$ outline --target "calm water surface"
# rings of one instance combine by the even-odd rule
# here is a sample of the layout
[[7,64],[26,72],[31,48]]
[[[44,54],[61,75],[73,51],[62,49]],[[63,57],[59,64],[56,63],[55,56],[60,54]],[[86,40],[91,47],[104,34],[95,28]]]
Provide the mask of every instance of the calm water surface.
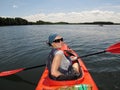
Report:
[[[10,70],[19,68],[35,66],[44,64],[46,62],[47,56],[51,48],[46,45],[46,41],[50,33],[54,33],[54,32],[58,33],[64,37],[65,42],[69,44],[69,46],[75,50],[78,54],[80,56],[104,50],[109,47],[109,46],[118,42],[120,42],[120,26],[118,25],[106,25],[102,27],[97,25],[36,25],[32,26],[12,26],[0,27],[0,71]],[[105,54],[96,55],[83,58],[83,60],[100,90],[120,90],[120,82],[119,78],[120,74],[120,55],[117,55],[109,53],[103,53]],[[0,90],[34,90],[39,80],[44,69],[44,67],[40,68],[32,69],[30,70],[21,72],[11,76],[5,77],[0,77]]]

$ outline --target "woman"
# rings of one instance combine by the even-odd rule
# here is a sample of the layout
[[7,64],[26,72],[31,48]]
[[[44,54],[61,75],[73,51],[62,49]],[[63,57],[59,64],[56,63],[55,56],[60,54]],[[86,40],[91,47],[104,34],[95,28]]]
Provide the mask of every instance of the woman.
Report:
[[[49,55],[48,60],[47,66],[49,71],[49,76],[51,79],[58,80],[71,80],[76,79],[81,76],[80,71],[79,65],[76,59],[78,58],[76,57],[71,53],[70,52],[65,55],[65,53],[61,48],[65,45],[63,39],[60,35],[56,34],[51,34],[48,39],[48,43],[50,47],[51,45],[52,49]],[[69,55],[71,54],[72,56]],[[74,60],[74,64],[73,62]]]

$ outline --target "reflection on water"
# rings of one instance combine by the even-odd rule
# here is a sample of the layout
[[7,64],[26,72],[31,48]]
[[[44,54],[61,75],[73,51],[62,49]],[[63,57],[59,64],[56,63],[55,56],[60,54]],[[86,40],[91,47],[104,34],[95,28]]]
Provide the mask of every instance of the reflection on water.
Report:
[[12,76],[1,77],[1,79],[5,80],[3,79],[13,81],[17,83],[17,82],[21,82],[25,83],[35,86],[38,84],[25,80],[19,76],[17,75],[10,75]]

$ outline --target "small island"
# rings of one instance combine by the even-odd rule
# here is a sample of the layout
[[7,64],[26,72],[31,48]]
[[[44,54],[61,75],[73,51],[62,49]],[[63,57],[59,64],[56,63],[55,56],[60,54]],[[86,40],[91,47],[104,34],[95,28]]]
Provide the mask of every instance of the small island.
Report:
[[61,22],[48,22],[40,20],[39,20],[35,22],[30,22],[22,18],[18,17],[12,18],[7,18],[9,17],[6,18],[0,17],[0,26],[7,26],[20,25],[57,25],[55,24],[60,25],[101,25],[99,26],[108,25],[120,25],[120,23],[116,23],[110,22],[106,21],[108,22],[104,21],[105,22],[101,21],[91,22],[79,23],[75,23]]

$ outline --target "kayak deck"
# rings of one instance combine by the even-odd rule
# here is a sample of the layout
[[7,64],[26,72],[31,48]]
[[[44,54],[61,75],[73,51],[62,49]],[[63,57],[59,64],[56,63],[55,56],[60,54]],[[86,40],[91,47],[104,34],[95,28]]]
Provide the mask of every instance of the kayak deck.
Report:
[[[45,69],[40,80],[39,80],[38,84],[36,88],[36,90],[77,90],[79,89],[75,89],[73,88],[78,88],[82,87],[82,88],[78,90],[98,90],[98,89],[95,83],[86,67],[81,59],[77,60],[79,61],[82,71],[82,77],[79,78],[75,80],[63,81],[56,81],[49,78],[48,74],[48,70],[46,67]],[[82,89],[85,88],[87,89]]]

